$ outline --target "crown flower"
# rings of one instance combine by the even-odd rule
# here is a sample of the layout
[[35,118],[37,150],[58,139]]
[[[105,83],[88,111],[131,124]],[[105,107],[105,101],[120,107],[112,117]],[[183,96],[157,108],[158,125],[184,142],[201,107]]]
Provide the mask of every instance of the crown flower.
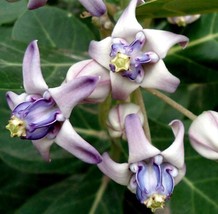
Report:
[[118,99],[125,100],[131,92],[140,86],[144,88],[154,88],[166,91],[167,92],[174,92],[179,84],[180,83],[179,79],[172,75],[167,69],[162,59],[165,57],[169,49],[174,45],[178,43],[184,48],[188,42],[188,38],[184,36],[161,30],[143,29],[141,25],[138,22],[135,16],[135,12],[136,6],[142,1],[132,0],[129,5],[124,11],[115,26],[111,36],[99,41],[91,41],[89,49],[89,55],[98,63],[102,66],[102,70],[106,70],[109,71],[111,81],[112,93],[114,99]]
[[50,160],[49,149],[54,142],[83,161],[90,163],[98,163],[101,161],[101,157],[97,150],[79,136],[72,127],[68,119],[74,106],[83,101],[86,97],[90,95],[95,88],[98,81],[98,77],[89,76],[77,78],[72,81],[67,82],[56,88],[48,88],[48,87],[42,75],[40,64],[40,59],[37,41],[33,41],[29,45],[26,50],[23,61],[23,85],[26,92],[18,95],[10,91],[6,94],[8,105],[12,111],[12,115],[8,125],[6,127],[10,132],[12,137],[19,137],[22,139],[32,140],[33,144],[38,150],[44,159],[48,161]]
[[169,147],[163,151],[161,151],[152,145],[147,139],[143,130],[141,120],[137,114],[128,114],[125,119],[125,129],[127,141],[128,141],[129,153],[128,163],[117,163],[113,161],[107,153],[104,153],[102,162],[98,166],[101,171],[117,183],[128,186],[131,191],[136,194],[137,199],[153,211],[160,208],[163,208],[165,201],[169,199],[173,191],[174,187],[182,178],[185,174],[186,169],[184,162],[184,147],[183,143],[184,131],[184,127],[181,121],[177,120],[172,121],[170,125],[172,128],[175,138],[174,142]]

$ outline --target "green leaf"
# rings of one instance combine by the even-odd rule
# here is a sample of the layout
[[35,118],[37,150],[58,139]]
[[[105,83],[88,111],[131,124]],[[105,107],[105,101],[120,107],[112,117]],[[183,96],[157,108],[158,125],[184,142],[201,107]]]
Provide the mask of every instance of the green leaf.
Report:
[[141,6],[137,8],[137,15],[141,18],[145,18],[164,17],[177,16],[181,16],[193,14],[199,14],[217,12],[218,10],[218,4],[217,0],[206,0],[208,1],[202,0],[191,0],[193,1],[187,0],[150,0],[152,1],[147,1]]
[[17,20],[14,27],[12,35],[14,39],[28,43],[35,39],[39,40],[40,43],[46,47],[60,48],[78,52],[87,51],[89,43],[94,37],[92,33],[81,21],[76,18],[72,14],[60,9],[52,7],[44,7],[39,9],[31,11],[27,11],[24,15]]
[[13,22],[25,11],[26,11],[26,1],[24,1],[24,0],[13,3],[10,3],[5,0],[1,0],[3,1],[0,1],[0,25]]
[[122,198],[123,188],[112,182],[107,179],[102,179],[101,173],[97,169],[95,165],[85,176],[74,171],[75,175],[67,179],[48,188],[43,190],[38,194],[34,196],[28,201],[16,212],[17,214],[22,213],[22,214],[29,213],[47,213],[51,214],[60,213],[65,214],[78,212],[82,214],[90,213],[108,213],[113,214],[122,213]]

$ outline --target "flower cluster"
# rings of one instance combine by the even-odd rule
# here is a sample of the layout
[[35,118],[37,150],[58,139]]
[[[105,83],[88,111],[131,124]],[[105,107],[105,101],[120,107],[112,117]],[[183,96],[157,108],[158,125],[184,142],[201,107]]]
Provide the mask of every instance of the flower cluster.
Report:
[[[178,44],[185,49],[189,39],[185,36],[161,30],[144,29],[137,20],[135,12],[137,6],[144,1],[132,0],[123,12],[115,25],[111,35],[99,41],[91,41],[88,51],[90,59],[80,61],[72,65],[69,69],[64,80],[60,86],[49,88],[43,77],[40,64],[40,55],[36,39],[27,46],[23,61],[23,85],[25,92],[18,95],[10,90],[6,95],[7,102],[12,112],[7,127],[12,137],[18,137],[25,140],[30,140],[45,160],[50,162],[50,147],[54,143],[86,163],[96,164],[103,173],[119,184],[127,186],[129,190],[135,194],[140,203],[144,204],[153,211],[164,207],[165,202],[171,198],[174,188],[184,176],[186,171],[186,166],[184,162],[184,126],[180,120],[174,119],[170,124],[175,139],[169,147],[162,151],[157,148],[152,144],[149,131],[145,127],[147,119],[142,107],[138,101],[134,103],[133,94],[143,88],[158,89],[170,93],[175,92],[180,82],[178,78],[169,72],[163,61],[171,47]],[[73,117],[73,110],[76,105],[87,103],[101,103],[105,104],[108,97],[112,98],[116,106],[109,106],[106,124],[110,138],[119,138],[128,143],[128,160],[123,163],[118,163],[113,160],[113,155],[106,152],[101,154],[89,143],[78,134],[70,123],[70,117]],[[211,159],[218,159],[217,129],[218,123],[218,113],[209,110],[196,118],[190,126],[189,135],[191,144],[201,155]],[[78,1],[88,10],[91,16],[103,16],[108,9],[102,0]],[[28,9],[35,9],[46,4],[47,0],[29,0]]]

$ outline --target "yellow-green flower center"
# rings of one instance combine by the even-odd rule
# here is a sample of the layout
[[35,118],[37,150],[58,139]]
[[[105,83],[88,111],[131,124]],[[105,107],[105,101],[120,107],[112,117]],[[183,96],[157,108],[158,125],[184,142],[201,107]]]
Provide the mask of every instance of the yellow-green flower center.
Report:
[[111,60],[111,64],[115,66],[115,72],[125,71],[129,69],[130,65],[130,57],[128,55],[120,53],[121,52],[118,52],[115,57],[115,58]]
[[25,137],[26,135],[26,129],[25,122],[22,120],[14,116],[13,115],[9,121],[9,123],[6,127],[6,129],[8,129],[10,131],[11,137]]
[[156,194],[152,194],[154,195],[151,195],[148,199],[144,201],[144,203],[146,206],[146,207],[150,208],[153,213],[154,211],[155,213],[156,209],[164,208],[164,205],[166,197],[165,195]]

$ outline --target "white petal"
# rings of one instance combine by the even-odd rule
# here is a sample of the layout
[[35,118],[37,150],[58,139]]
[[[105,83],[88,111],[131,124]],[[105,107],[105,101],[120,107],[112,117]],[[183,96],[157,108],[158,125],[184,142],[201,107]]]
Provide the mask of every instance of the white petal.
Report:
[[66,120],[62,126],[55,140],[56,144],[57,144],[72,154],[76,157],[87,163],[93,164],[97,164],[101,162],[102,159],[101,156],[97,150],[82,138],[78,135],[71,125],[69,121],[70,120]]
[[102,156],[102,161],[98,166],[101,171],[110,178],[119,184],[124,185],[128,185],[130,179],[131,173],[128,168],[128,164],[126,163],[124,163],[120,164],[115,162],[109,157],[108,153],[104,153]]
[[52,97],[53,98],[60,109],[63,115],[67,118],[69,118],[72,110],[78,103],[82,101],[86,98],[92,93],[96,86],[99,79],[98,77],[90,76],[82,76],[84,77],[79,77],[65,83],[64,83],[60,86],[55,88],[51,88],[48,90]]
[[100,80],[99,80],[95,89],[91,94],[89,97],[85,98],[84,102],[89,102],[93,103],[100,102],[104,101],[105,99],[108,95],[110,91],[111,86],[110,85],[110,78],[108,70],[107,70],[96,62],[97,61],[91,60],[83,60],[71,66],[67,73],[66,80],[66,82],[70,81],[78,77],[85,76],[95,76],[100,77]]
[[114,28],[112,33],[112,37],[117,37],[126,39],[129,43],[130,42],[135,38],[136,33],[143,29],[141,25],[138,22],[136,18],[135,11],[136,7],[139,2],[138,0],[131,0],[128,6],[124,11],[116,24]]
[[131,114],[126,117],[125,124],[126,135],[128,143],[129,149],[129,158],[128,162],[130,163],[134,163],[148,159],[157,155],[161,152],[149,142],[144,133],[141,122],[137,114]]
[[218,113],[213,111],[208,111],[204,112],[195,119],[192,123],[189,129],[189,136],[190,142],[193,147],[198,153],[207,158],[210,159],[218,160]]
[[121,76],[119,73],[115,73],[111,71],[110,70],[111,85],[112,91],[112,95],[113,99],[122,100],[126,100],[131,93],[136,89],[139,87],[139,86],[140,85],[135,82],[130,80],[126,77]]
[[175,185],[177,185],[182,179],[185,175],[186,173],[186,165],[185,164],[178,170],[178,174],[174,179]]
[[96,41],[91,41],[88,52],[91,58],[97,61],[100,65],[104,67],[108,70],[110,70],[109,66],[111,58],[110,55],[112,42],[112,38],[110,37],[108,37],[98,42]]
[[52,140],[48,140],[47,138],[43,138],[39,140],[36,140],[32,141],[33,144],[39,152],[41,156],[42,156],[44,160],[49,162],[51,161],[50,156],[50,149],[51,145],[55,142]]
[[183,47],[185,47],[187,44],[189,40],[186,36],[181,35],[172,33],[167,31],[150,29],[146,29],[142,30],[144,31],[147,41],[144,47],[145,51],[152,51],[156,53],[157,53],[160,58],[164,58],[166,55],[169,49],[174,45],[178,43],[179,44]]
[[44,92],[44,91],[48,89],[48,87],[42,75],[40,64],[40,58],[38,46],[36,40],[35,40],[29,44],[26,50],[23,61],[23,83],[25,90],[28,94],[41,94],[41,96]]
[[184,141],[183,143],[184,137],[184,127],[182,122],[178,120],[174,120],[169,124],[172,128],[175,138],[174,142],[166,149],[162,152],[161,153],[165,160],[171,164],[177,167],[178,169],[183,167],[184,163]]
[[161,60],[160,59],[157,63],[151,64],[146,64],[144,67],[145,74],[142,84],[141,82],[141,87],[146,88],[153,88],[162,90],[170,93],[175,92],[180,82],[180,80],[176,77],[171,74],[166,67],[163,61]]
[[19,104],[25,101],[25,100],[27,96],[27,94],[25,93],[21,93],[23,94],[18,95],[15,93],[11,91],[10,91],[6,93],[6,99],[9,106],[11,110],[15,110],[13,109]]

